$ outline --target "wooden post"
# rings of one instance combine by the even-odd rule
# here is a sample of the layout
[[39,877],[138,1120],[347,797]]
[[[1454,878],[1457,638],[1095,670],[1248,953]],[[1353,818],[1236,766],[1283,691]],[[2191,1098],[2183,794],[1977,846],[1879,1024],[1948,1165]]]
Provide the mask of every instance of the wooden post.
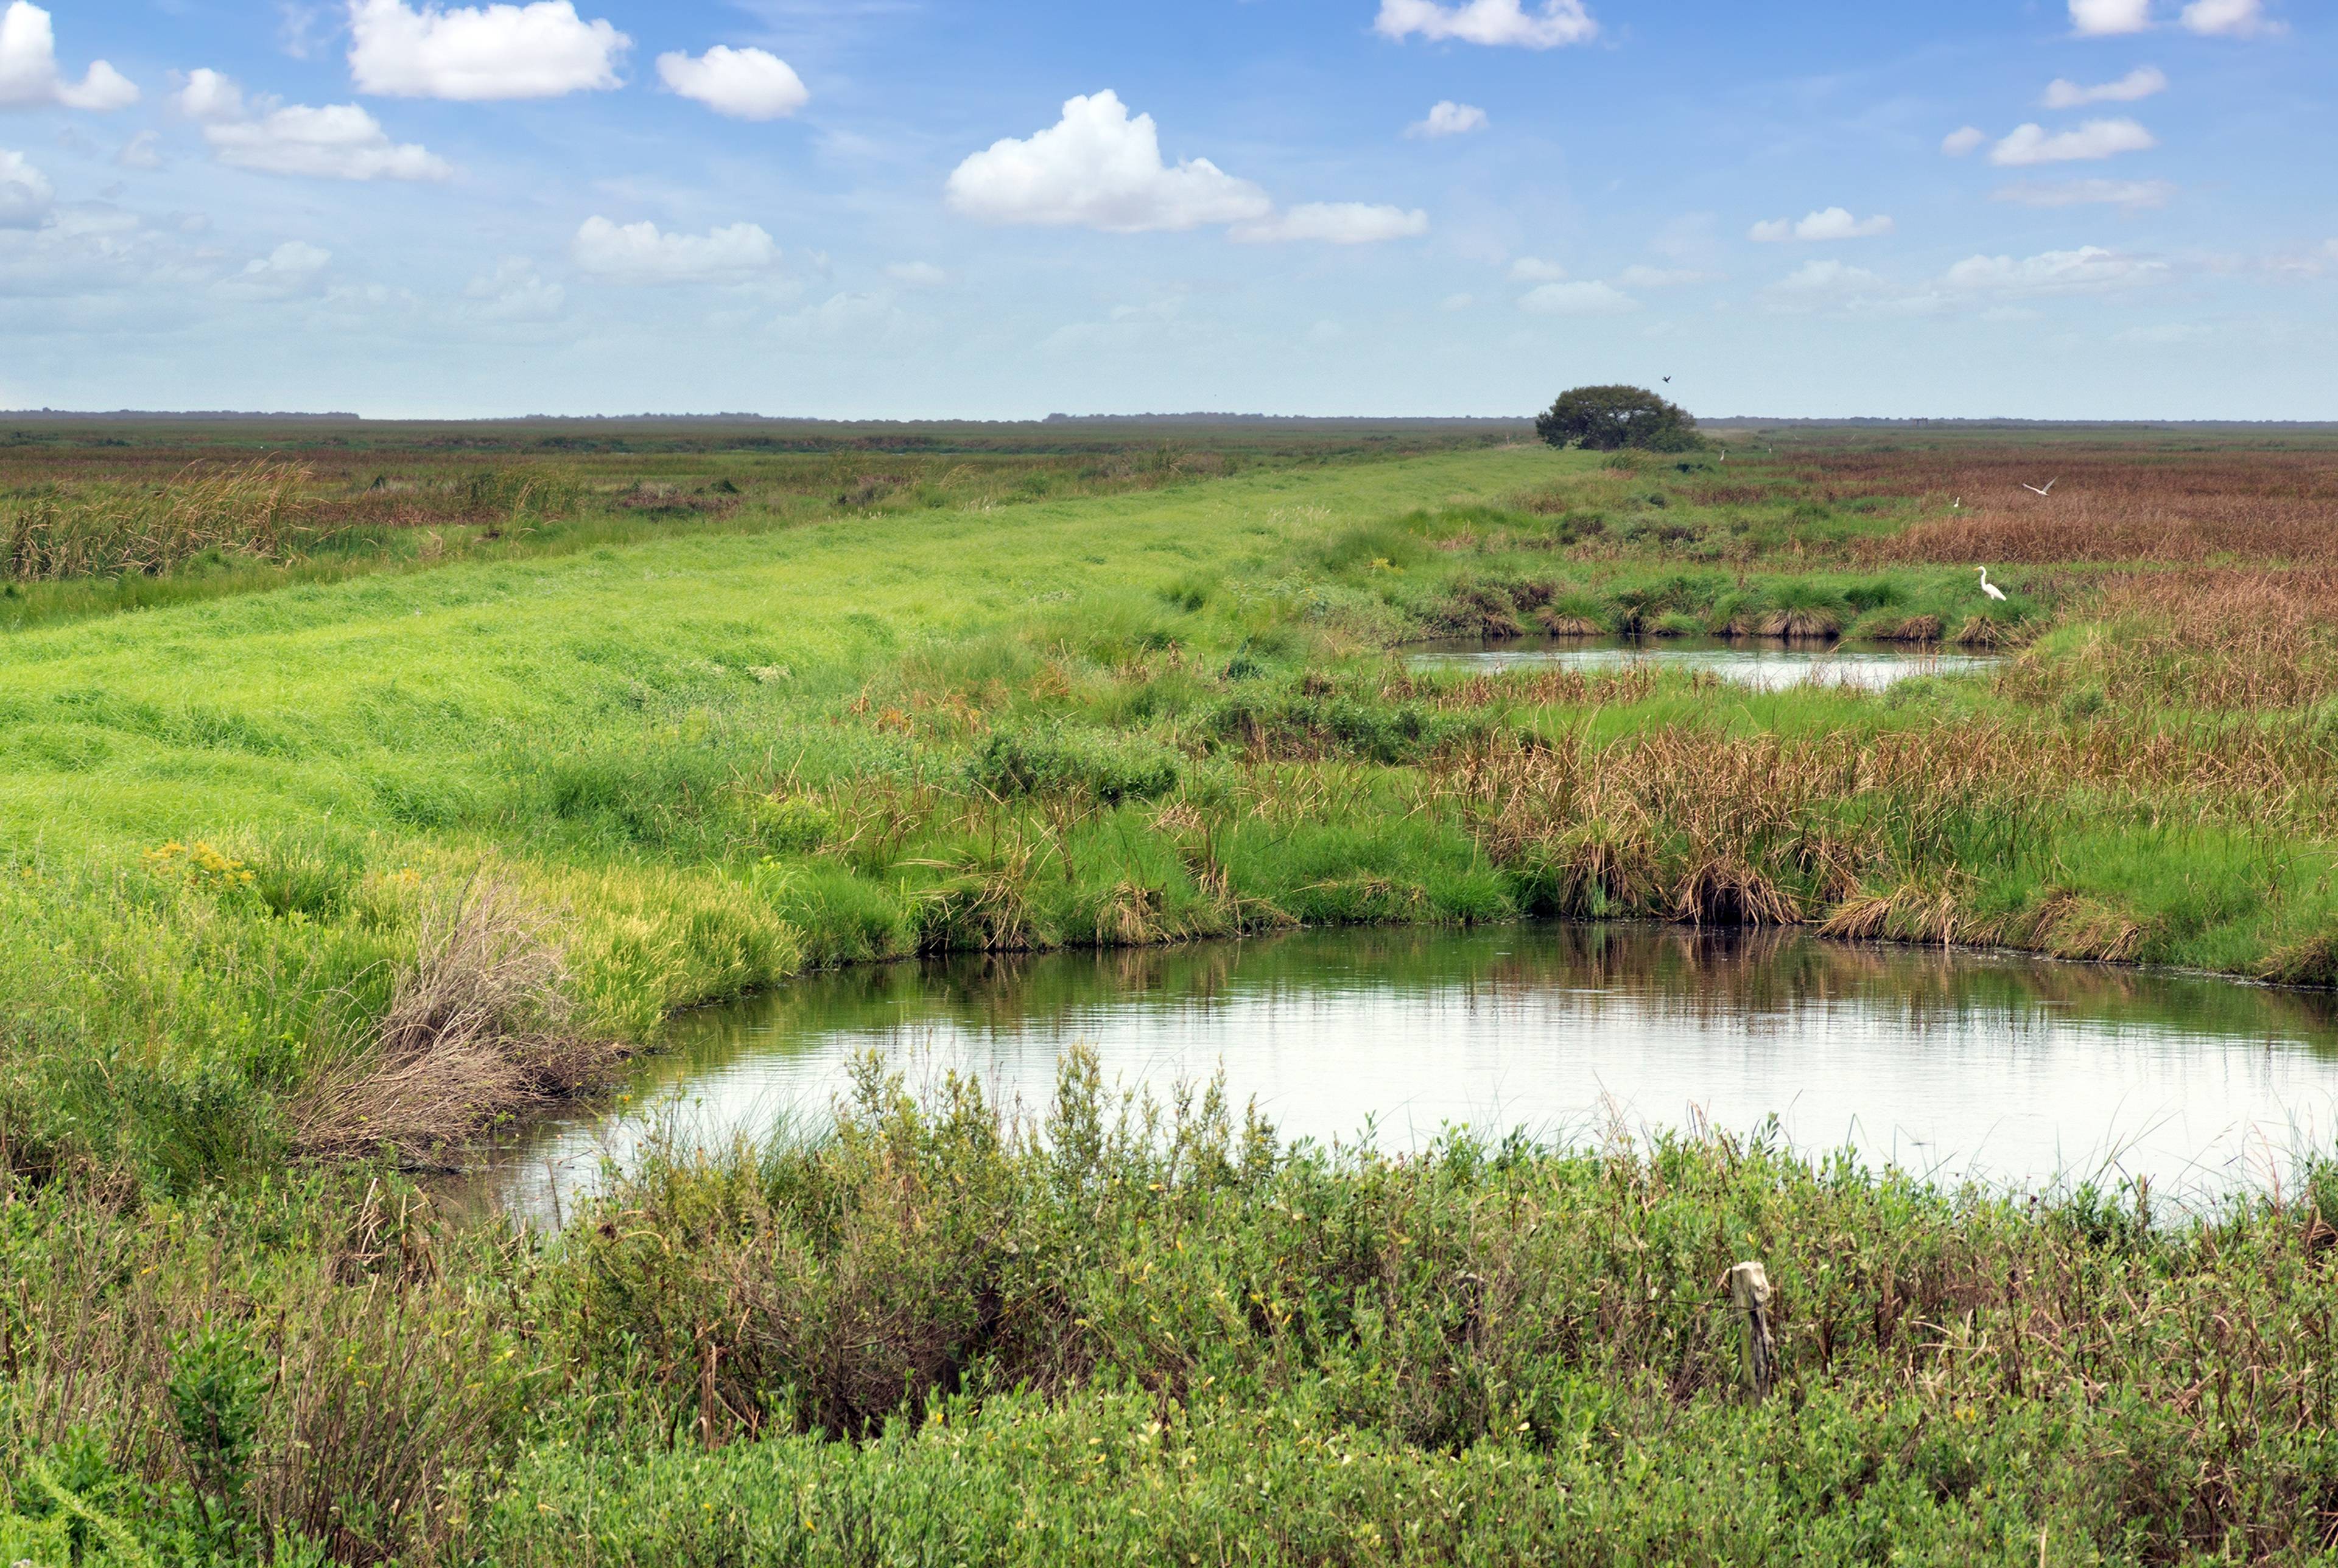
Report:
[[1744,1324],[1744,1355],[1748,1379],[1756,1399],[1767,1396],[1774,1373],[1774,1343],[1770,1314],[1771,1289],[1763,1264],[1747,1260],[1733,1267],[1728,1276],[1733,1308]]

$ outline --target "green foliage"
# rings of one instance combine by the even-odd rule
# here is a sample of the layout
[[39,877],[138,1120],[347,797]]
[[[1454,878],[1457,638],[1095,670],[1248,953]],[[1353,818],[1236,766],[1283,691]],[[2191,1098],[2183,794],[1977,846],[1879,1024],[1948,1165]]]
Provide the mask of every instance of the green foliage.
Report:
[[1535,421],[1538,436],[1553,446],[1581,446],[1585,450],[1609,451],[1630,448],[1666,452],[1692,450],[1703,445],[1695,434],[1695,420],[1684,409],[1649,390],[1627,386],[1609,385],[1577,387],[1563,394]]
[[1415,701],[1382,702],[1354,695],[1302,688],[1234,692],[1220,701],[1204,719],[1205,729],[1223,742],[1271,756],[1309,758],[1357,758],[1382,764],[1400,765],[1422,761],[1488,731],[1485,715],[1446,711]]
[[[97,1560],[456,1561],[2036,1561],[2039,1532],[2076,1561],[2310,1556],[2330,1493],[2326,1245],[2300,1197],[2155,1227],[2133,1192],[2087,1190],[2029,1207],[1743,1143],[1673,1142],[1598,1154],[1450,1141],[1420,1159],[1277,1147],[1221,1103],[1123,1108],[1077,1072],[1034,1138],[963,1084],[926,1106],[872,1077],[839,1138],[651,1166],[557,1239],[465,1230],[294,1164],[302,1115],[365,1074],[420,956],[419,910],[481,876],[506,881],[558,941],[549,995],[587,1044],[657,1042],[672,1012],[830,965],[934,952],[1148,944],[1309,924],[1508,920],[1520,913],[1858,921],[1852,934],[2177,962],[2307,984],[2338,982],[2329,822],[2338,790],[2329,706],[2168,716],[2112,690],[2093,633],[2075,624],[1991,682],[1937,677],[1875,697],[1535,672],[1478,681],[1409,668],[1389,647],[1440,630],[2029,636],[2088,612],[2081,573],[2036,570],[2009,607],[1981,607],[1963,570],[1867,564],[1916,503],[1831,489],[1783,466],[1480,451],[1322,466],[1207,453],[585,452],[562,436],[408,487],[318,487],[343,512],[416,507],[449,551],[431,570],[412,525],[368,567],[191,559],[132,586],[20,583],[5,613],[152,612],[0,639],[0,1542]],[[1742,1404],[1711,1281],[1752,1252],[1783,1289],[1787,1396]],[[651,524],[589,508],[591,494],[709,493],[744,504]],[[2195,692],[2199,656],[2177,643],[2151,651],[2153,691]],[[2321,1168],[2287,1190],[2332,1210]]]
[[232,1556],[245,1531],[245,1504],[269,1362],[243,1331],[211,1325],[183,1338],[172,1348],[166,1390],[177,1436],[191,1481],[196,1530],[204,1551],[211,1556]]
[[976,787],[999,798],[1079,791],[1105,804],[1164,797],[1177,789],[1184,776],[1184,758],[1173,750],[1147,737],[1081,727],[1053,727],[993,732],[974,750],[966,765],[966,778]]
[[476,470],[463,479],[459,493],[466,511],[488,520],[516,524],[556,520],[573,515],[583,505],[586,491],[578,477],[571,471],[548,465],[525,464]]

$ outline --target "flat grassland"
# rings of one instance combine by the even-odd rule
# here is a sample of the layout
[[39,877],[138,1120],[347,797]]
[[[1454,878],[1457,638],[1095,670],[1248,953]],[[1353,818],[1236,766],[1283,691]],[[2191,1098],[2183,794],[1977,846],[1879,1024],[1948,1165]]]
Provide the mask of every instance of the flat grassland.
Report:
[[[1046,1128],[1017,1128],[967,1085],[919,1104],[874,1066],[834,1137],[641,1171],[555,1238],[445,1220],[413,1181],[500,1119],[600,1087],[673,1013],[824,965],[938,952],[1151,944],[1320,925],[1567,917],[1805,926],[1844,938],[1977,944],[2338,984],[2338,439],[2312,436],[1730,431],[1680,458],[1553,453],[1498,425],[1044,426],[830,429],[689,423],[433,427],[33,422],[0,444],[0,1560],[575,1561],[901,1561],[1679,1562],[2311,1559],[2338,1518],[2326,1277],[2338,1176],[2307,1157],[2280,1191],[2156,1226],[2146,1193],[1962,1194],[1726,1138],[1582,1152],[1454,1142],[1414,1160],[1294,1151],[1215,1102],[1135,1122],[1076,1055]],[[1684,674],[1444,673],[1407,664],[1406,642],[1524,632],[1871,639],[2003,652],[1996,675],[1759,693]],[[1737,1256],[1763,1256],[1782,1290],[1783,1396],[1742,1402],[1713,1279]]]

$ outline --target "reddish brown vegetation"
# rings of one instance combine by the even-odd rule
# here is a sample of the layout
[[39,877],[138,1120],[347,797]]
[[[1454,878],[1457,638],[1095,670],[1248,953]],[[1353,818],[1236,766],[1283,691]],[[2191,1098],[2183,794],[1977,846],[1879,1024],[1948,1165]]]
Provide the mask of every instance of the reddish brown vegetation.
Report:
[[2245,710],[2302,707],[2338,693],[2338,576],[2324,569],[2251,570],[2231,568],[2135,573],[2108,583],[2094,615],[2103,629],[2074,669],[2097,673],[2114,701],[2175,701],[2207,708]]
[[[1865,544],[1862,554],[1871,561],[2016,564],[2129,561],[2193,564],[2226,560],[2288,564],[2338,563],[2338,452],[2217,449],[2174,453],[2111,448],[2007,448],[1984,451],[1846,453],[1799,462],[1798,475],[1828,501],[1879,495],[1962,498],[1961,512]],[[2037,496],[2021,486],[2054,481],[2051,496]]]

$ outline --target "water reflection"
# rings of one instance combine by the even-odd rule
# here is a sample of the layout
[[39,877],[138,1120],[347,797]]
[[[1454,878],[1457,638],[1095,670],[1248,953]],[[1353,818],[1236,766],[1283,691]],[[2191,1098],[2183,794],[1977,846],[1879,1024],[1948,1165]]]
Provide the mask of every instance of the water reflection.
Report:
[[1469,932],[1347,931],[1194,947],[901,965],[810,977],[745,1004],[682,1019],[673,1052],[644,1062],[625,1110],[539,1126],[479,1174],[479,1188],[500,1202],[551,1219],[653,1129],[714,1142],[828,1112],[854,1054],[874,1046],[919,1071],[971,1070],[1029,1106],[1045,1103],[1057,1055],[1075,1042],[1095,1045],[1108,1074],[1158,1089],[1223,1070],[1236,1102],[1253,1098],[1290,1137],[1372,1138],[1385,1148],[1416,1147],[1449,1124],[1564,1139],[1592,1136],[1607,1124],[1753,1128],[1773,1114],[1803,1147],[1853,1146],[1872,1162],[2039,1186],[2072,1175],[2147,1174],[2163,1193],[2215,1191],[2266,1181],[2292,1152],[2328,1135],[2338,1074],[2338,1013],[2330,998],[2205,979],[1970,953],[1842,946],[1790,934],[1698,933],[1655,927],[1542,926]]
[[1996,656],[1946,652],[1908,646],[1811,642],[1687,640],[1573,639],[1440,642],[1417,645],[1408,652],[1414,666],[1485,671],[1556,668],[1598,672],[1635,667],[1705,671],[1732,682],[1772,691],[1811,682],[1877,691],[1914,677],[1965,674],[1995,667],[2001,661]]

